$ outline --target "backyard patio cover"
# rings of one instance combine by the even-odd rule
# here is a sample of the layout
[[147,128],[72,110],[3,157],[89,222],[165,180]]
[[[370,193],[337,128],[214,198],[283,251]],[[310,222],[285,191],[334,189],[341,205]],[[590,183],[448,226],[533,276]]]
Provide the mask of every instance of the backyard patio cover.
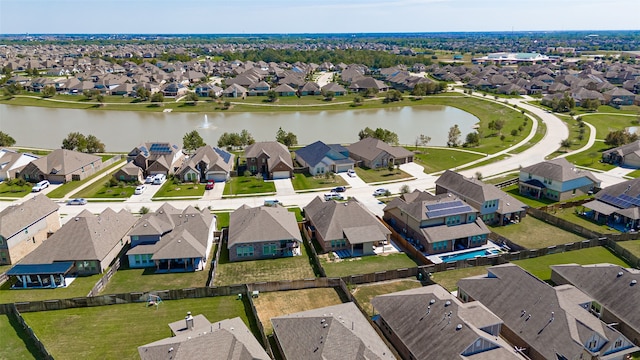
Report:
[[72,262],[56,262],[49,264],[20,264],[16,265],[9,270],[6,274],[9,276],[32,275],[48,275],[65,274],[73,267],[74,263]]
[[591,209],[595,211],[604,215],[609,215],[614,212],[619,211],[620,209],[597,200],[593,200],[591,201],[583,204],[584,207]]

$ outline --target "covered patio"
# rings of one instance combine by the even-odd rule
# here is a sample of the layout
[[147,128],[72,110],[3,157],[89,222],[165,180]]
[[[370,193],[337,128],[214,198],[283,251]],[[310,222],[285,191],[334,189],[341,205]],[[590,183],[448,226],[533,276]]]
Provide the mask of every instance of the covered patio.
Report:
[[531,179],[525,182],[520,182],[519,189],[520,194],[528,196],[537,199],[539,199],[543,197],[546,187],[543,183],[536,179]]
[[64,287],[68,285],[65,279],[66,275],[71,272],[74,266],[74,262],[55,262],[50,264],[19,264],[10,269],[6,274],[11,277],[16,277],[16,282],[11,288],[20,289],[53,288]]

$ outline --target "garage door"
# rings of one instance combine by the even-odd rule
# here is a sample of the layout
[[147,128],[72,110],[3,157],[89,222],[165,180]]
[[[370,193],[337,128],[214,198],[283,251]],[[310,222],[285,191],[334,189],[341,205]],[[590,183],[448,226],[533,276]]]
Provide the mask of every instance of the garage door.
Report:
[[348,170],[353,168],[352,165],[344,165],[340,166],[337,166],[337,172],[344,172],[348,171]]
[[290,173],[287,171],[275,171],[277,172],[273,172],[273,179],[286,179],[290,177]]
[[212,174],[207,174],[207,180],[213,180],[216,182],[224,182],[228,179],[226,179],[226,175],[223,173],[216,173]]

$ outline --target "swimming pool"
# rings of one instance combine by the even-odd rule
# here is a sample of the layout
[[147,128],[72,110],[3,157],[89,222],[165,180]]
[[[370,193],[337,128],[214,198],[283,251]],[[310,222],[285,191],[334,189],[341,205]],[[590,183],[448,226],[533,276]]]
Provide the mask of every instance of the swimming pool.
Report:
[[471,259],[477,257],[481,257],[496,254],[500,252],[495,249],[481,249],[479,250],[471,251],[452,255],[440,256],[441,262],[453,262],[461,260]]

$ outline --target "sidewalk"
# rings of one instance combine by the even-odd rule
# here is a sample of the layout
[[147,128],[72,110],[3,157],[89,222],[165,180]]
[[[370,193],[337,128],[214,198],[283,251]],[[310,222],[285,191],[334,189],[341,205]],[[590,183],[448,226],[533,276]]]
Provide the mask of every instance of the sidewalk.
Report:
[[62,198],[57,200],[65,202],[71,197],[71,195],[76,193],[84,189],[98,181],[102,180],[106,177],[111,175],[111,174],[119,169],[124,166],[128,162],[124,161],[122,163],[110,168],[108,170],[86,182],[77,188],[73,190],[68,193]]

